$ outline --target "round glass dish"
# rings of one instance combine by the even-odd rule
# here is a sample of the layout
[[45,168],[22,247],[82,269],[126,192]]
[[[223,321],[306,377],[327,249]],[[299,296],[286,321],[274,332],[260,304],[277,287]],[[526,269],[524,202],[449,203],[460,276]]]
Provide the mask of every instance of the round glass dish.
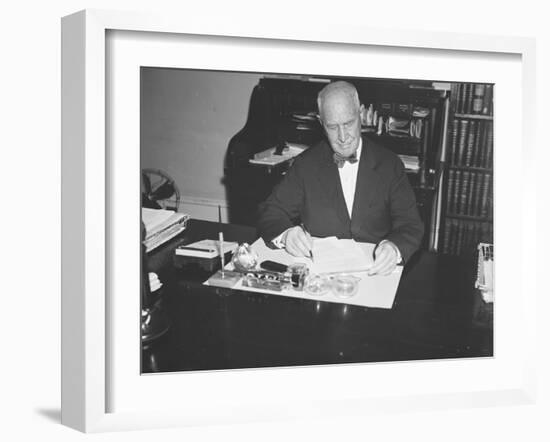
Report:
[[353,297],[357,293],[359,284],[360,278],[353,275],[347,274],[337,274],[332,279],[332,291],[336,297],[345,299]]
[[331,280],[326,276],[314,274],[308,276],[305,280],[304,287],[304,291],[308,294],[314,296],[322,296],[326,294],[330,289],[331,285]]

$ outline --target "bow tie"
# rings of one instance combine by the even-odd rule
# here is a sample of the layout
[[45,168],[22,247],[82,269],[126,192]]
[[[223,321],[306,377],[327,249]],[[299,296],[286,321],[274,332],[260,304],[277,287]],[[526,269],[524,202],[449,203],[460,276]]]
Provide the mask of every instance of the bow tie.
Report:
[[334,152],[333,157],[333,159],[335,163],[339,168],[343,167],[345,162],[347,161],[352,164],[356,163],[358,161],[357,154],[358,153],[355,153],[349,157],[345,157],[340,154],[336,152]]

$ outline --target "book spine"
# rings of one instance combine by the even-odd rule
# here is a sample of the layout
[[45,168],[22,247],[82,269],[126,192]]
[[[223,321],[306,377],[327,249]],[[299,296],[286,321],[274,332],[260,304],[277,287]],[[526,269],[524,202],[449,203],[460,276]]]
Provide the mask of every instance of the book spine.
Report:
[[455,179],[456,171],[454,170],[449,170],[448,172],[447,183],[447,203],[446,205],[447,209],[447,213],[452,213],[453,199],[452,201],[453,196],[453,192],[455,184]]
[[451,112],[454,113],[458,113],[460,96],[460,84],[458,83],[452,83],[451,86],[450,98],[450,102]]
[[483,109],[483,100],[485,93],[485,85],[483,84],[476,84],[474,87],[474,93],[472,107],[472,113],[475,114],[481,114]]
[[471,175],[468,192],[467,209],[466,208],[467,215],[473,216],[474,214],[474,198],[476,186],[476,183],[478,179],[478,173],[472,171]]
[[457,164],[456,159],[457,148],[457,144],[459,129],[459,120],[455,118],[453,121],[451,135],[451,146],[449,158],[448,162],[449,161],[451,165],[455,165]]
[[455,171],[455,184],[453,187],[453,195],[452,199],[451,212],[452,214],[456,214],[458,213],[459,203],[460,187],[462,176],[462,171]]
[[464,171],[463,174],[463,180],[460,193],[460,202],[458,212],[458,214],[462,215],[466,214],[466,209],[468,193],[468,189],[470,182],[470,172],[468,171]]
[[469,167],[472,166],[473,150],[474,150],[475,136],[476,135],[478,122],[476,121],[471,121],[468,127],[467,139],[466,144],[465,165]]
[[475,199],[474,216],[480,217],[482,212],[482,206],[483,198],[482,194],[484,183],[484,178],[483,174],[479,174],[478,179],[476,185],[476,189],[475,193],[476,197]]
[[491,122],[489,122],[487,126],[487,134],[486,147],[487,153],[486,158],[485,167],[488,168],[492,169],[493,161],[493,126]]
[[489,201],[490,177],[491,178],[490,174],[486,173],[484,175],[482,197],[481,216],[486,217],[487,217],[489,213],[489,209],[488,205]]
[[483,122],[483,129],[481,138],[480,143],[480,154],[479,167],[485,168],[486,166],[487,150],[487,140],[488,132],[487,130],[488,124],[487,122]]
[[456,89],[455,101],[452,107],[453,107],[454,113],[460,113],[461,111],[462,88],[462,83],[456,83],[458,84],[454,84],[454,85]]
[[492,115],[493,107],[493,85],[486,85],[484,93],[482,105],[482,109],[481,113],[484,115]]
[[467,95],[466,87],[466,83],[461,83],[459,86],[459,94],[458,109],[458,113],[465,113],[466,105],[466,93]]
[[458,145],[457,160],[456,164],[460,166],[463,165],[464,157],[464,152],[466,147],[469,122],[468,120],[460,120],[460,127]]
[[472,112],[473,93],[474,85],[470,83],[469,82],[466,86],[465,106],[464,113],[469,114],[473,113]]
[[480,167],[481,151],[481,144],[483,128],[484,126],[483,121],[479,121],[476,126],[476,130],[472,162],[472,166],[476,167]]

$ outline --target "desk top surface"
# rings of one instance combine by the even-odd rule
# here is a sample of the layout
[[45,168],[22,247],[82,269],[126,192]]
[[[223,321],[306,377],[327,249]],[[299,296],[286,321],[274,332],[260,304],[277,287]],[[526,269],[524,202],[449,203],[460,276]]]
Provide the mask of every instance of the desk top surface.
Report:
[[[209,276],[197,270],[188,271],[175,269],[171,261],[175,246],[205,238],[216,238],[219,227],[217,223],[192,220],[186,232],[148,257],[150,269],[159,272],[163,281],[162,304],[170,319],[171,325],[167,333],[142,350],[142,373],[241,368],[312,365],[323,364],[394,361],[493,356],[493,338],[492,327],[481,326],[473,320],[476,293],[473,289],[473,270],[456,262],[448,262],[433,252],[421,251],[406,265],[392,310],[377,309],[315,300],[293,298],[204,286],[200,283]],[[228,241],[251,242],[257,237],[255,230],[244,226],[223,225],[224,236]]]

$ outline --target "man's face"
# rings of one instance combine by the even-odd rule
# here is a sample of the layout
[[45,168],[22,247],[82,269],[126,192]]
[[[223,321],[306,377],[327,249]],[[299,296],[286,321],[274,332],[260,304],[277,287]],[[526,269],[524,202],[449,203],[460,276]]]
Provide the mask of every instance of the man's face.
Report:
[[358,148],[361,135],[361,115],[364,109],[362,106],[358,109],[352,98],[346,94],[339,93],[326,97],[322,104],[322,108],[320,112],[322,123],[332,149],[343,156],[348,157],[354,154]]

